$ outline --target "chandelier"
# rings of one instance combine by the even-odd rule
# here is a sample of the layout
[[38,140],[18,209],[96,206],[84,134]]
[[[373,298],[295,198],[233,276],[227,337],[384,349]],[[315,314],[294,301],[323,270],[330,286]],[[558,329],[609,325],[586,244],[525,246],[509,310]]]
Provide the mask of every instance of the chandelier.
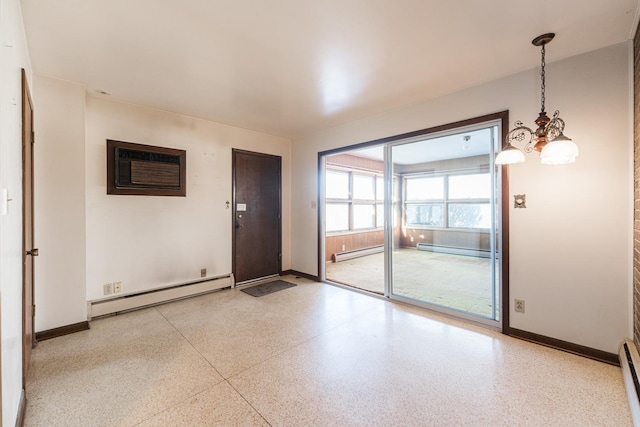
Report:
[[542,164],[552,165],[574,163],[579,153],[577,145],[569,138],[563,134],[565,123],[559,116],[559,110],[555,111],[553,118],[549,118],[545,110],[545,52],[545,46],[552,41],[555,35],[553,32],[537,36],[532,42],[533,46],[541,47],[541,109],[538,117],[535,121],[537,128],[534,132],[520,121],[514,122],[515,128],[509,131],[505,139],[505,144],[502,150],[496,157],[495,164],[510,164],[521,163],[525,161],[524,153],[512,144],[527,141],[523,149],[527,154],[535,151],[539,152]]

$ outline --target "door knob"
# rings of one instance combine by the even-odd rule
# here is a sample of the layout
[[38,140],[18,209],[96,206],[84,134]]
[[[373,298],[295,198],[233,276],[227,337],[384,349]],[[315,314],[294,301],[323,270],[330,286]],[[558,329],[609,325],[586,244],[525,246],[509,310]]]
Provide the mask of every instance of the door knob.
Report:
[[26,252],[27,255],[36,256],[40,255],[39,254],[39,252],[38,248],[35,248],[31,250]]

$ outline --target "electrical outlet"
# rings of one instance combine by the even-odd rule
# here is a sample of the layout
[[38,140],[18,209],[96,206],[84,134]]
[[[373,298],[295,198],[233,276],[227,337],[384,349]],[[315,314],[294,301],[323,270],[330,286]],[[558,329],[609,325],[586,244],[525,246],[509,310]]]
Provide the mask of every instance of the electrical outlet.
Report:
[[524,313],[525,311],[525,302],[524,300],[516,299],[513,301],[515,302],[515,306],[514,308],[515,312]]
[[206,277],[207,271],[207,269],[206,268],[202,268],[200,272],[200,274],[202,278]]
[[342,247],[342,251],[345,251],[346,249],[346,245],[343,244]]
[[103,294],[105,295],[109,295],[113,293],[113,285],[112,283],[108,283],[103,285]]
[[122,282],[114,282],[113,285],[113,291],[114,293],[118,293],[122,292]]

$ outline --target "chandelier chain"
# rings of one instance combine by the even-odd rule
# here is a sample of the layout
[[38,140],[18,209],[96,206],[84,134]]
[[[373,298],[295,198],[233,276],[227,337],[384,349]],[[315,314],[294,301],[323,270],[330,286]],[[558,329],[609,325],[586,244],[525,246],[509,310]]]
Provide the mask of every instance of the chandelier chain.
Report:
[[545,102],[546,104],[545,90],[546,86],[545,85],[545,47],[546,43],[542,43],[541,56],[541,112],[545,112]]

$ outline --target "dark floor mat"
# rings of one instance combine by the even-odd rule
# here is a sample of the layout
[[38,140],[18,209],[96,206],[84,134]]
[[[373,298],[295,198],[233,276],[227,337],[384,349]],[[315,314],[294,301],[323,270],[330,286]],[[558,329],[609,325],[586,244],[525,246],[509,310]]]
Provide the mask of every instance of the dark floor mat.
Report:
[[288,288],[297,286],[298,285],[281,280],[275,281],[266,283],[242,289],[240,290],[245,293],[255,297],[259,297],[279,291]]

